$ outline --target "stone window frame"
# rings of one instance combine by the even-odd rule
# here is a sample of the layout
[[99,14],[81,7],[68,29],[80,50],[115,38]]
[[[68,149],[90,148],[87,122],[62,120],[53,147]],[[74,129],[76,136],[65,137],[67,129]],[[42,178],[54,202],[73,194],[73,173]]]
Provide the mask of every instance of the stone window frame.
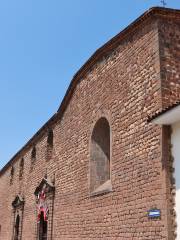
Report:
[[23,197],[19,195],[17,195],[12,203],[13,213],[13,221],[12,238],[14,240],[15,238],[15,228],[17,216],[19,215],[20,219],[19,226],[19,233],[18,238],[15,239],[18,240],[22,240],[22,236],[23,224],[24,210],[24,206],[25,202]]
[[38,218],[38,208],[39,200],[38,196],[41,191],[44,190],[45,190],[46,198],[46,200],[49,212],[48,217],[47,234],[47,239],[49,240],[53,240],[53,221],[54,207],[55,191],[55,187],[54,180],[52,181],[45,176],[36,188],[34,193],[35,197],[36,205],[37,206],[36,211],[36,220],[35,227],[36,231],[35,234],[36,238],[35,239],[39,240],[39,226],[40,226],[37,220]]
[[[92,115],[93,120],[92,123],[90,131],[89,144],[89,175],[88,179],[89,185],[89,193],[90,197],[94,197],[99,195],[103,195],[109,193],[113,191],[112,182],[112,125],[112,121],[110,112],[107,110],[99,110],[96,112],[94,111]],[[103,185],[105,186],[100,185],[96,190],[92,191],[91,188],[91,144],[93,131],[97,122],[102,118],[105,118],[109,124],[110,130],[110,160],[109,158],[110,164],[109,162],[110,177],[109,181],[106,182],[108,183]]]

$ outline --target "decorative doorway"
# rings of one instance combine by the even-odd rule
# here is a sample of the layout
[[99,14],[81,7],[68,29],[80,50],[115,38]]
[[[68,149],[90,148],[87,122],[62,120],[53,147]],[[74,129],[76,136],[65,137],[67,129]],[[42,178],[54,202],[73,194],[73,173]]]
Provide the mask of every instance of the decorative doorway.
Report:
[[43,212],[41,212],[39,224],[39,240],[47,240],[47,236],[48,224],[46,220],[45,221]]
[[36,189],[34,193],[36,198],[36,203],[37,209],[36,213],[37,213],[36,235],[36,239],[39,240],[52,240],[53,226],[53,217],[54,199],[55,189],[54,184],[49,179],[45,178],[43,178],[39,185]]
[[24,201],[23,197],[22,197],[19,195],[17,195],[12,203],[13,211],[13,234],[12,239],[15,240],[20,240],[22,239],[22,235],[23,219],[24,205]]

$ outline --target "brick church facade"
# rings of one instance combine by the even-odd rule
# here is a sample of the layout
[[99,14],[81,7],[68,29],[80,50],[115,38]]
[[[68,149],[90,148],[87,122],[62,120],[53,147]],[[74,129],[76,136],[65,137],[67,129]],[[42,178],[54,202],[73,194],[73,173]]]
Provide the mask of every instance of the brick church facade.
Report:
[[172,132],[172,121],[158,123],[157,119],[165,118],[175,111],[173,119],[179,121],[178,114],[180,95],[180,10],[157,8],[150,9],[94,53],[75,75],[57,112],[0,171],[0,239],[5,240],[68,240],[72,239],[79,240],[106,240],[172,240],[179,239],[178,228],[176,192],[177,186],[174,170],[171,138]]

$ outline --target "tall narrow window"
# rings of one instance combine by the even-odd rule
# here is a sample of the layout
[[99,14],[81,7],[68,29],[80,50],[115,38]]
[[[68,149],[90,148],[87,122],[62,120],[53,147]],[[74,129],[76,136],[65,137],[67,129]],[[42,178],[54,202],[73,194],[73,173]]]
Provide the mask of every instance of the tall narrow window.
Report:
[[47,142],[47,150],[46,159],[47,161],[51,159],[52,157],[53,148],[53,144],[54,140],[53,131],[51,129],[48,131]]
[[13,184],[14,174],[14,167],[12,165],[10,175],[10,185]]
[[22,158],[20,162],[19,169],[19,179],[21,180],[23,176],[24,168],[24,158]]
[[20,217],[18,214],[16,217],[15,227],[14,225],[15,229],[15,230],[14,233],[15,231],[14,236],[14,240],[19,240],[19,233],[20,221]]
[[31,170],[33,170],[33,167],[36,160],[36,147],[34,146],[31,153]]
[[47,240],[47,228],[48,226],[47,221],[44,220],[44,215],[42,211],[40,216],[39,231],[39,240]]
[[48,132],[47,144],[51,147],[53,147],[53,131],[51,128]]
[[31,153],[31,158],[35,160],[36,158],[36,147],[34,146]]
[[97,121],[93,130],[91,138],[90,159],[90,190],[92,194],[100,193],[108,191],[110,191],[112,187],[111,188],[110,173],[110,126],[106,118],[102,117]]

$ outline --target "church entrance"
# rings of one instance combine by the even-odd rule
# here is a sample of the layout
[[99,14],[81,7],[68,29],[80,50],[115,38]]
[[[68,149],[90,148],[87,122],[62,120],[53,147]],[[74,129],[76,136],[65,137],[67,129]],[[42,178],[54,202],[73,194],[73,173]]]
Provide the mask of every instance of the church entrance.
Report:
[[43,212],[41,212],[39,226],[39,240],[47,240],[47,224],[48,226],[47,221],[44,220],[44,216]]
[[13,209],[12,209],[13,220],[12,237],[11,239],[16,240],[22,240],[22,233],[23,219],[24,203],[24,198],[22,196],[18,195],[17,195],[12,203],[12,205]]
[[54,183],[53,183],[45,177],[42,180],[37,187],[34,193],[36,198],[36,202],[37,210],[36,214],[37,218],[36,227],[36,239],[39,240],[52,240],[53,238],[53,216],[54,200],[54,196],[55,190]]

